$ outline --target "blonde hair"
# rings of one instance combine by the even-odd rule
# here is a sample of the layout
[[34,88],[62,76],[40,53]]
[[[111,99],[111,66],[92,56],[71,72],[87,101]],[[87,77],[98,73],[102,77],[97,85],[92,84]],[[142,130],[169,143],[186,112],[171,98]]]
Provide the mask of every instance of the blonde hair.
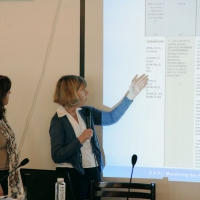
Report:
[[59,104],[63,106],[67,106],[72,107],[76,105],[80,102],[79,98],[77,94],[78,89],[82,86],[86,87],[87,85],[85,79],[79,76],[73,75],[65,75],[67,76],[62,76],[58,81],[56,87],[54,95],[54,102]]

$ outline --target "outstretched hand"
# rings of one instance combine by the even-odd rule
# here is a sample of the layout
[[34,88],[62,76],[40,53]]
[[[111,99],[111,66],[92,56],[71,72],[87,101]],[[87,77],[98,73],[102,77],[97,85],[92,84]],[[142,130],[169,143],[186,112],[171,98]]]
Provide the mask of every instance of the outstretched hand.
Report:
[[128,99],[133,100],[146,86],[148,82],[148,75],[142,74],[144,75],[142,75],[138,77],[138,75],[137,75],[134,77],[130,86],[129,89],[127,96],[127,98],[130,98]]

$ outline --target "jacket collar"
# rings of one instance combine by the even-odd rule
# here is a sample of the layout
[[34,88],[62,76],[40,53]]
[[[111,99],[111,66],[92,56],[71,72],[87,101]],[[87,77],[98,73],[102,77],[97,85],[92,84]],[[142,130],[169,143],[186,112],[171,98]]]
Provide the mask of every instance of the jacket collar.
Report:
[[[57,112],[57,114],[59,118],[69,114],[65,109],[63,106],[59,105],[56,112]],[[82,109],[83,108],[77,108],[76,111],[78,111]]]

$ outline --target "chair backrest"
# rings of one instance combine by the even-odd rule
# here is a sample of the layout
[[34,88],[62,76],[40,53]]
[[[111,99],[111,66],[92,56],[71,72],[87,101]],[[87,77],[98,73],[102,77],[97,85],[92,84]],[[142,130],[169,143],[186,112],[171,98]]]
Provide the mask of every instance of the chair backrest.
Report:
[[[91,181],[91,200],[94,200],[94,197],[113,197],[117,198],[117,197],[121,198],[125,198],[129,197],[131,200],[131,198],[142,199],[156,200],[156,187],[155,183],[148,183],[150,184],[144,183],[134,183],[116,182],[99,182]],[[129,192],[129,188],[130,186],[130,190]]]

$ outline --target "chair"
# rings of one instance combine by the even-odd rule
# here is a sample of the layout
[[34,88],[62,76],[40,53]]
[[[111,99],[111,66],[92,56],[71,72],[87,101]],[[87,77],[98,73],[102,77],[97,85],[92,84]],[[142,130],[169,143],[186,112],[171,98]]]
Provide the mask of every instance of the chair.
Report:
[[[134,183],[116,182],[99,182],[91,181],[91,200],[94,200],[94,197],[115,197],[115,198],[119,197],[121,198],[125,198],[129,197],[131,200],[131,198],[144,199],[155,200],[156,198],[156,187],[155,183],[148,183],[150,184],[144,183]],[[129,192],[129,188],[130,186],[130,190]]]

